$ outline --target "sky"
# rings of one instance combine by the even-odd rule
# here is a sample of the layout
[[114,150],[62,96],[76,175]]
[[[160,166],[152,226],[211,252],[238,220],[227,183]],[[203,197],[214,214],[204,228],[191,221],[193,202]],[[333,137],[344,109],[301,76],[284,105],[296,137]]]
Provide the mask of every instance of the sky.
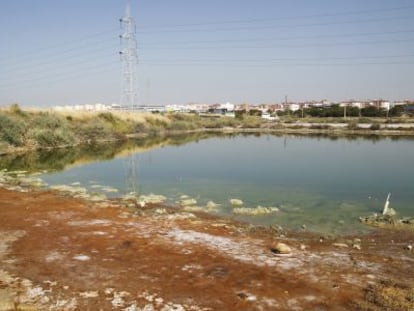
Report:
[[[332,101],[377,99],[381,98],[391,100],[414,99],[414,2],[410,0],[230,0],[131,0],[138,44],[137,88],[139,104],[150,105],[201,103],[280,103],[287,97],[289,101],[303,101],[327,99]],[[112,104],[120,101],[122,74],[119,18],[124,15],[127,0],[0,0],[0,108],[16,102],[25,107],[46,107],[97,103]]]

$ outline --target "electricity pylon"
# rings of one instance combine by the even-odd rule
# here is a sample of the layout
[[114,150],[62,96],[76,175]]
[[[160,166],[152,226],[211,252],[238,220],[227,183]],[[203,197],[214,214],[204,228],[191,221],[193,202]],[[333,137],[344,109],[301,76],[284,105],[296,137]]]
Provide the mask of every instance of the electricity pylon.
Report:
[[120,52],[122,63],[122,85],[120,103],[121,107],[125,108],[131,111],[135,110],[137,94],[136,87],[136,74],[138,59],[137,46],[135,22],[131,14],[131,1],[129,0],[128,1],[124,17],[120,18],[121,28],[123,32],[120,36],[122,48]]

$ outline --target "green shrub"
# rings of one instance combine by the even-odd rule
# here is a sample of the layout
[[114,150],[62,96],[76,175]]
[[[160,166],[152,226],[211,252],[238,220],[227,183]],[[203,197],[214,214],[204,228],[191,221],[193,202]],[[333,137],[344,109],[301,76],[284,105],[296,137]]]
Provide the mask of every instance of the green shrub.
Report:
[[114,123],[118,120],[116,118],[112,113],[108,112],[103,112],[105,113],[101,113],[98,115],[98,119],[99,118],[110,123]]
[[165,128],[169,125],[168,124],[166,121],[156,118],[152,118],[148,117],[144,119],[146,120],[145,121],[151,125],[151,126]]
[[23,138],[25,131],[25,124],[21,121],[15,118],[10,117],[5,114],[0,112],[0,140],[4,141],[13,146],[21,146],[23,143]]
[[262,121],[261,117],[251,116],[244,116],[242,120],[242,127],[245,128],[260,128],[262,123]]
[[57,115],[48,113],[49,112],[40,112],[40,113],[33,115],[32,119],[30,123],[30,126],[34,128],[45,129],[51,129],[51,130],[60,128],[65,127],[66,127],[67,124],[65,119]]
[[194,129],[195,127],[191,122],[181,121],[174,121],[169,124],[167,128],[168,130],[179,131],[185,131]]
[[74,136],[68,131],[64,129],[53,129],[55,130],[47,129],[35,129],[33,135],[35,140],[38,146],[42,148],[54,147],[58,147],[70,145],[74,144],[75,140]]
[[147,128],[145,124],[146,123],[138,122],[134,124],[132,131],[135,133],[143,133],[147,131]]
[[10,113],[18,116],[25,117],[27,116],[27,113],[22,110],[19,105],[20,104],[15,103],[11,105],[10,105],[9,109]]
[[91,119],[85,123],[78,129],[78,133],[83,141],[93,141],[105,139],[112,139],[113,137],[113,133],[110,129],[109,126],[99,119]]

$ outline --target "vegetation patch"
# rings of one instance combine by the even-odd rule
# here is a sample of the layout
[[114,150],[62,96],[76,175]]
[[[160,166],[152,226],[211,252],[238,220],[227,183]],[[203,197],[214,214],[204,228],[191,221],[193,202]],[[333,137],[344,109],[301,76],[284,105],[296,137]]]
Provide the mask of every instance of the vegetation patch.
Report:
[[384,281],[377,285],[372,285],[368,287],[365,291],[365,301],[358,304],[358,310],[375,311],[386,310],[401,311],[414,310],[414,286],[410,286],[405,284],[398,284],[388,281]]

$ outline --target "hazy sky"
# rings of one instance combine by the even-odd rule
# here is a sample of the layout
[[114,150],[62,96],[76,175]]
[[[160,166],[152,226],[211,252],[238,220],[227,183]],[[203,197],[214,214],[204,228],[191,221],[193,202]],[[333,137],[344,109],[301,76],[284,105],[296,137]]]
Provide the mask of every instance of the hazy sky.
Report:
[[[300,101],[316,99],[328,99],[332,100],[385,98],[390,100],[414,98],[414,1],[407,0],[205,0],[132,0],[133,15],[136,21],[139,50],[138,81],[139,102],[146,104],[162,104],[198,102],[206,103],[225,102],[275,103],[283,101],[286,94],[290,100]],[[124,13],[127,0],[0,0],[0,107],[16,101],[26,107],[81,104],[101,102],[110,104],[119,101],[121,78],[119,19]]]

